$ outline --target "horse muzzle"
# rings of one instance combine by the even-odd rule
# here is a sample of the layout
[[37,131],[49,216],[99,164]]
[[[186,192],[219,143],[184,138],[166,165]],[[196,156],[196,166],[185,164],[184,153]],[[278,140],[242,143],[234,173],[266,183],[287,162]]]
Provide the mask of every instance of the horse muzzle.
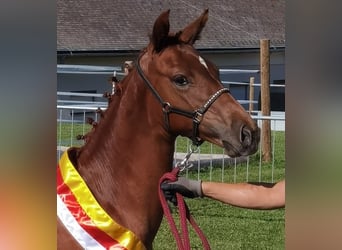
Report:
[[227,155],[231,157],[246,156],[256,153],[258,149],[258,147],[260,140],[260,130],[256,125],[253,129],[246,126],[246,125],[242,125],[240,129],[240,134],[239,141],[235,143],[224,140],[223,139],[222,143],[225,149]]

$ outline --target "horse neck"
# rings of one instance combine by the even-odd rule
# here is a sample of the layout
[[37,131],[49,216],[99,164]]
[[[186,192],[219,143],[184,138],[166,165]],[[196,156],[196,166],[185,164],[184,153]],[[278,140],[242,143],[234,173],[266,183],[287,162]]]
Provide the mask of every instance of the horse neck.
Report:
[[163,173],[170,171],[172,167],[175,137],[169,134],[164,128],[164,122],[160,105],[137,75],[128,75],[121,83],[122,87],[122,96],[114,96],[104,116],[87,142],[79,151],[76,165],[79,172],[100,204],[117,222],[130,229],[138,235],[145,244],[152,241],[159,227],[162,217],[162,212],[158,197],[158,182]]

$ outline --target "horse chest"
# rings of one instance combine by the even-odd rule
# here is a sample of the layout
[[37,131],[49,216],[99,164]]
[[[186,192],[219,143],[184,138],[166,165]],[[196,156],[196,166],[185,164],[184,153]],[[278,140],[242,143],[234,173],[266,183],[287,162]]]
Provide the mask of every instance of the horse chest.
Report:
[[[100,206],[83,180],[74,167],[68,156],[68,152],[65,152],[60,161],[57,171],[57,213],[59,221],[64,225],[58,230],[62,231],[64,227],[70,236],[71,234],[73,238],[83,249],[132,249],[143,250],[145,247],[135,234],[126,228],[120,225],[108,215],[104,209]],[[71,238],[67,236],[68,246],[69,250]]]

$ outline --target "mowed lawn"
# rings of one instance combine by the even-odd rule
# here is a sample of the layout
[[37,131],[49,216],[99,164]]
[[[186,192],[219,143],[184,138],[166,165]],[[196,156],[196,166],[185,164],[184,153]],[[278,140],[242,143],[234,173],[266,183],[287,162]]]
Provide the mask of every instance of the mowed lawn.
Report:
[[[270,249],[285,249],[285,209],[269,210],[255,210],[238,208],[207,198],[186,199],[185,200],[193,216],[206,236],[213,250],[231,250]],[[273,168],[271,163],[259,163],[260,157],[259,153],[250,157],[248,171],[245,163],[238,164],[237,166],[225,166],[224,171],[221,166],[217,166],[212,169],[201,170],[199,174],[197,171],[187,173],[188,177],[194,179],[211,180],[221,182],[245,182],[248,175],[248,181],[276,182],[285,178],[285,132],[271,132],[275,137],[273,142],[276,146],[274,152],[275,157]],[[177,249],[176,244],[168,224],[164,217],[159,231],[154,242],[154,250],[173,250]],[[190,235],[192,249],[203,249],[201,242],[196,233],[191,230]],[[177,211],[173,209],[174,220],[179,224],[179,217]],[[201,148],[201,152],[210,150],[204,147],[204,149]],[[214,151],[220,152],[221,149],[215,149]]]
[[[271,210],[255,210],[238,208],[207,198],[186,199],[185,200],[188,205],[192,215],[206,236],[213,250],[240,249],[285,249],[285,209]],[[154,249],[159,250],[177,249],[176,244],[168,224],[164,217],[159,231],[154,242]],[[192,249],[203,249],[201,242],[196,233],[191,228],[190,235]],[[284,178],[284,171],[280,170],[275,170],[275,181]],[[177,210],[173,208],[173,215],[176,223],[179,223],[179,218]],[[217,172],[212,176],[220,176],[221,170],[217,168],[212,171]],[[203,173],[201,174],[202,179],[206,179]]]

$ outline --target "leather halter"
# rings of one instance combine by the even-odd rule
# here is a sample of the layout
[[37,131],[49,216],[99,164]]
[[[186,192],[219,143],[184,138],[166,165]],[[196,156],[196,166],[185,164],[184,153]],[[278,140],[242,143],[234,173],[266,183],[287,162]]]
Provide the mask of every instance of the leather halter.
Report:
[[220,89],[210,96],[203,106],[193,111],[189,111],[180,109],[172,106],[169,102],[165,102],[161,97],[147,78],[144,73],[140,65],[140,59],[143,54],[141,54],[138,58],[136,63],[138,72],[141,77],[157,99],[161,105],[163,111],[166,124],[168,129],[170,128],[169,121],[169,114],[174,113],[193,119],[193,134],[191,139],[194,145],[197,146],[202,145],[203,141],[199,136],[199,126],[202,120],[202,118],[205,113],[216,100],[225,92],[230,93],[229,88],[224,88]]

